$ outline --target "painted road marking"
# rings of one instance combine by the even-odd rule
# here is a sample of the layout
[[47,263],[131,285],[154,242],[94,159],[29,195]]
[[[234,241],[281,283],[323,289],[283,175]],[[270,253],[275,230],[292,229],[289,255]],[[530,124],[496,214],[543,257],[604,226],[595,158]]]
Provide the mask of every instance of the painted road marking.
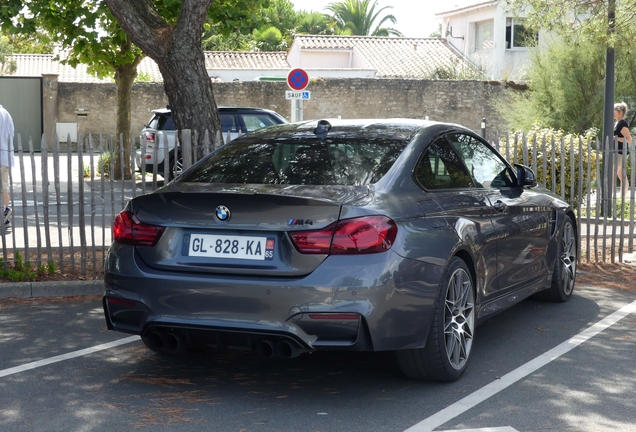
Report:
[[140,336],[132,336],[126,338],[80,350],[33,362],[3,370],[0,370],[0,378],[33,369],[70,359],[90,354],[123,345],[140,340]]
[[444,409],[409,428],[404,432],[430,432],[462,414],[477,405],[548,364],[554,360],[567,353],[616,323],[636,311],[636,300],[613,313],[570,339],[503,376]]
[[485,428],[473,429],[451,430],[443,431],[439,431],[442,432],[520,432],[515,429],[511,427],[506,427]]

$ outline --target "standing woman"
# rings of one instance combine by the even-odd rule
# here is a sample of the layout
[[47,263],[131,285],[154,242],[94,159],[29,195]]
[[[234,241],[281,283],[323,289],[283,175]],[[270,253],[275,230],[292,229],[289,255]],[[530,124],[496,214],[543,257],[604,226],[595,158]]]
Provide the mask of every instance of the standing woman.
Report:
[[627,112],[627,106],[625,102],[615,104],[614,109],[614,117],[617,122],[614,131],[614,135],[617,140],[617,152],[614,159],[615,172],[617,176],[621,181],[622,193],[626,195],[629,188],[629,183],[626,175],[624,180],[623,177],[623,161],[624,155],[627,155],[629,150],[629,146],[632,140],[627,121],[624,119]]

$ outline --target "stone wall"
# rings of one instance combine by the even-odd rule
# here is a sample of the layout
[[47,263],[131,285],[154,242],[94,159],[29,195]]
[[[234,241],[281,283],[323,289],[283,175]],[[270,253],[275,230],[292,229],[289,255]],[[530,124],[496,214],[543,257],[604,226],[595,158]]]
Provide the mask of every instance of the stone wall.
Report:
[[[437,120],[461,124],[473,130],[479,130],[482,118],[487,118],[489,129],[505,129],[505,124],[492,108],[493,102],[501,98],[506,87],[503,83],[491,81],[460,81],[381,79],[314,79],[308,88],[311,92],[311,100],[304,103],[304,119],[329,118],[394,118],[399,117]],[[115,84],[58,83],[57,122],[78,122],[78,133],[114,134],[116,122],[116,91]],[[214,90],[217,105],[236,105],[269,108],[290,119],[290,101],[285,100],[284,93],[288,88],[285,82],[265,82],[248,81],[215,83]],[[152,109],[164,107],[167,103],[162,83],[136,83],[133,88],[132,103],[132,117],[133,131],[136,135],[148,120]]]

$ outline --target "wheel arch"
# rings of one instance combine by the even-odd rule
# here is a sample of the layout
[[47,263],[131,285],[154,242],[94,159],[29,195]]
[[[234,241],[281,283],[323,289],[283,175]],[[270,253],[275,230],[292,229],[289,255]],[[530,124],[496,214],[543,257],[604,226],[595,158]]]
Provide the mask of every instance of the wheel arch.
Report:
[[573,227],[575,234],[575,238],[577,245],[577,258],[578,258],[580,246],[579,231],[579,227],[577,223],[577,219],[575,214],[573,210],[569,209],[565,214],[565,216],[569,216],[571,219],[573,223]]
[[454,255],[455,256],[463,260],[467,266],[470,272],[471,277],[473,281],[473,288],[475,296],[477,295],[477,277],[475,268],[475,264],[472,256],[467,250],[463,249],[458,249]]

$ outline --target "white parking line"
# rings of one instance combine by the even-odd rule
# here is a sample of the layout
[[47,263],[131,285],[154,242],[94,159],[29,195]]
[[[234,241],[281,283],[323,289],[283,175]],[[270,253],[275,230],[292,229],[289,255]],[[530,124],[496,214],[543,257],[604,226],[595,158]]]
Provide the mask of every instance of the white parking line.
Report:
[[618,310],[570,339],[503,376],[444,409],[409,428],[404,432],[430,432],[455,418],[501,391],[575,348],[621,320],[630,314],[636,311],[636,301]]
[[132,336],[126,338],[80,350],[33,362],[3,370],[0,370],[0,378],[14,374],[48,365],[70,359],[94,353],[130,343],[139,340],[140,336]]
[[456,430],[440,431],[443,432],[520,432],[515,429],[510,427],[496,427],[494,428],[490,428],[468,429]]

